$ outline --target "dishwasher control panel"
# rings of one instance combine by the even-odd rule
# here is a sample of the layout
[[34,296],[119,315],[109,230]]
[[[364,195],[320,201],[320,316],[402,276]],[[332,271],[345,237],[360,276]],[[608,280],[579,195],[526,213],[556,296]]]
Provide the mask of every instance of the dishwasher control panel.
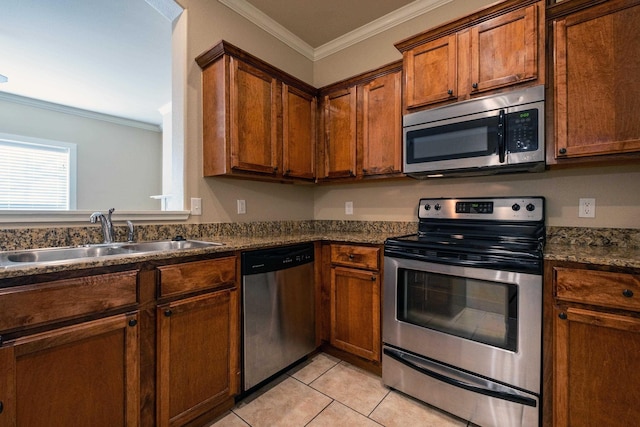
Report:
[[304,244],[302,245],[287,246],[260,250],[242,252],[242,275],[248,275],[281,270],[295,267],[309,263],[314,261],[314,244]]

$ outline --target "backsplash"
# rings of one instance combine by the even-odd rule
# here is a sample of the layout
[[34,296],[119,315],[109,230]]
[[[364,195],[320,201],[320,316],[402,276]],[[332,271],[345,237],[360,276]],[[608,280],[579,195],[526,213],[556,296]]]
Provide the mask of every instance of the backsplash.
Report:
[[[354,233],[381,233],[397,235],[412,234],[417,231],[417,222],[370,221],[320,220],[304,220],[300,221],[278,221],[195,224],[164,224],[136,225],[136,241],[162,240],[182,236],[187,239],[206,239],[218,236],[264,237],[274,235],[300,234],[337,232]],[[102,239],[101,226],[82,226],[74,227],[30,228],[0,229],[0,250],[4,251],[61,246],[71,246],[100,243]],[[565,227],[547,227],[547,243],[592,246],[612,246],[634,248],[640,248],[640,229]],[[115,241],[126,241],[127,231],[126,226],[114,226]]]
[[627,248],[640,248],[640,229],[604,228],[568,227],[547,227],[546,244],[560,244],[590,246],[613,246]]
[[[179,235],[187,239],[205,239],[217,236],[261,237],[294,234],[302,234],[332,232],[340,232],[351,233],[355,232],[405,234],[415,233],[417,229],[417,222],[389,222],[310,220],[301,221],[277,221],[197,224],[165,224],[135,225],[135,241],[147,241],[171,239]],[[67,246],[102,243],[102,235],[100,226],[83,226],[79,227],[29,228],[0,229],[0,251],[6,251],[50,247]],[[114,241],[127,241],[127,226],[116,226],[114,228]]]

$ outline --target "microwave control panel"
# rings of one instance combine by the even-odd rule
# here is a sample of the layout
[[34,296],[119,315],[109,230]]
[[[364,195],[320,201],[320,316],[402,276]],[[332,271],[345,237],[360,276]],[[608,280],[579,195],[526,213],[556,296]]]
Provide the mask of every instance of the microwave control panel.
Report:
[[534,151],[538,149],[538,109],[531,109],[529,110],[510,113],[506,115],[507,120],[506,122],[507,142],[508,152],[512,153]]

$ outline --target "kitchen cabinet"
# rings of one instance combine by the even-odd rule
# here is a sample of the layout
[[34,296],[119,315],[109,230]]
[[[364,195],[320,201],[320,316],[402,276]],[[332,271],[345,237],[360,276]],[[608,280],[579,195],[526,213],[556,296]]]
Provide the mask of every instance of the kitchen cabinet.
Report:
[[56,425],[76,425],[80,419],[84,424],[93,426],[138,425],[140,416],[139,341],[138,314],[135,310],[137,286],[136,281],[136,270],[0,288],[0,380],[0,426],[35,426],[50,425],[54,419]]
[[316,89],[224,41],[197,57],[196,61],[202,69],[203,127],[203,176],[232,176],[268,180],[304,180],[313,181],[315,177],[315,161],[314,157],[316,128]]
[[640,151],[640,123],[635,115],[640,107],[640,86],[636,83],[640,71],[640,2],[636,0],[613,0],[605,2],[582,2],[577,10],[571,1],[550,8],[550,32],[552,36],[553,86],[553,135],[547,150],[547,163],[553,165],[638,159]]
[[555,262],[547,266],[547,279],[552,283],[554,300],[551,312],[553,319],[553,425],[558,427],[571,425],[596,426],[634,425],[640,417],[640,409],[637,404],[640,397],[640,372],[637,368],[637,356],[640,352],[640,271],[626,269],[622,270],[583,264]]
[[329,181],[337,179],[347,180],[401,176],[402,131],[401,102],[401,64],[397,62],[320,89],[322,104],[323,142],[319,148],[319,181]]
[[283,112],[283,141],[282,145],[283,155],[283,172],[285,177],[302,179],[311,181],[315,180],[316,160],[315,154],[317,125],[317,97],[287,84],[282,84]]
[[540,1],[505,1],[460,19],[401,41],[394,46],[402,52],[405,80],[403,105],[405,113],[421,110],[443,103],[459,101],[501,90],[514,85],[536,85],[544,83],[544,3]]
[[159,426],[173,426],[184,425],[199,420],[206,421],[234,405],[233,397],[239,393],[240,367],[239,361],[240,332],[238,292],[238,257],[232,256],[217,259],[176,264],[158,267],[160,302],[157,307],[157,422]]
[[379,246],[368,246],[337,244],[330,244],[330,344],[336,348],[340,349],[373,362],[380,362],[381,336],[381,325],[380,315],[381,311],[380,296],[381,286],[380,263],[381,251]]

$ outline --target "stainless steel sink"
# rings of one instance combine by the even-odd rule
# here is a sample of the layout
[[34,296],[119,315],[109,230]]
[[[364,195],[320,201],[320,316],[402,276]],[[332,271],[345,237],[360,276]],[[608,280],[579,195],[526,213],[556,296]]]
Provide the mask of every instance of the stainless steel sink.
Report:
[[133,243],[120,243],[88,245],[73,247],[49,248],[4,252],[0,252],[0,267],[5,267],[28,264],[50,264],[82,259],[118,255],[134,254],[176,250],[196,249],[223,245],[222,243],[191,240],[182,240],[176,241],[165,240]]
[[224,244],[217,242],[210,242],[191,240],[167,240],[163,241],[154,241],[130,243],[124,244],[121,248],[133,251],[134,252],[149,252],[173,250],[195,249],[216,246],[221,246]]

